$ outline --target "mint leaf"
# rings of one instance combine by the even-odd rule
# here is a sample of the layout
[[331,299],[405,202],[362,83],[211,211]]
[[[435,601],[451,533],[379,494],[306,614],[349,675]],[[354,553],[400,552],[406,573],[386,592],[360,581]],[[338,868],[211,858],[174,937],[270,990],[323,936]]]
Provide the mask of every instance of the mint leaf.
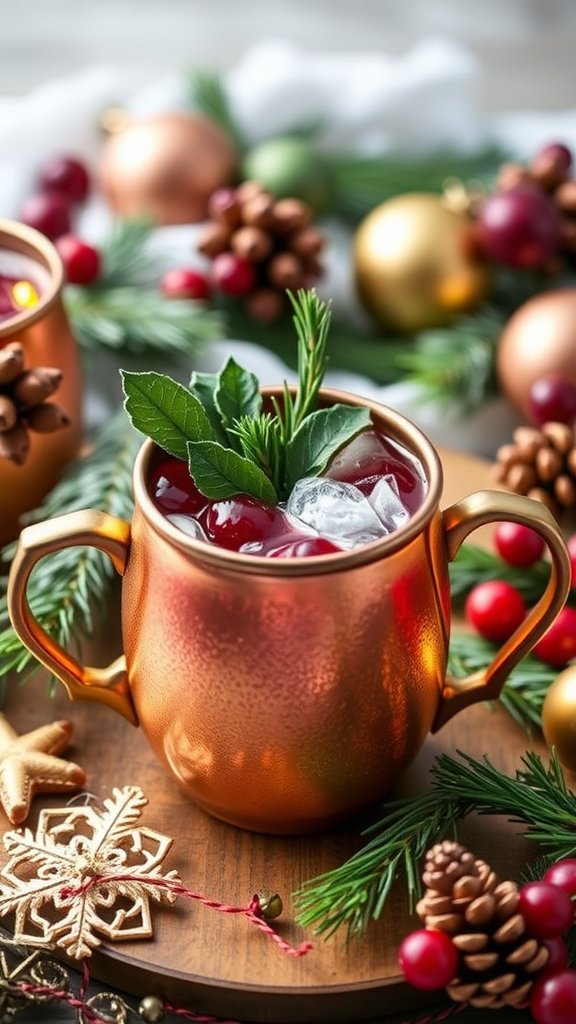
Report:
[[183,385],[164,375],[156,372],[135,372],[120,370],[125,398],[124,407],[134,427],[149,437],[170,454],[183,460],[187,460],[187,443],[190,439],[199,440],[211,440],[214,436],[214,431],[199,399],[190,393]]
[[226,446],[229,442],[227,435],[222,422],[222,416],[216,403],[215,394],[218,384],[218,374],[194,371],[189,386],[191,393],[199,399],[213,428],[215,439]]
[[201,493],[213,500],[225,499],[240,494],[248,494],[260,500],[273,504],[277,502],[276,492],[270,480],[262,470],[251,461],[238,453],[211,440],[188,441],[188,465],[190,474]]
[[299,479],[306,476],[316,476],[320,474],[337,451],[341,448],[358,433],[371,425],[369,409],[338,404],[328,408],[318,410],[308,415],[302,422],[288,443],[286,450],[286,463],[285,484],[288,494]]
[[[218,384],[214,396],[216,405],[219,410],[225,428],[231,427],[235,421],[245,416],[254,417],[259,416],[262,405],[262,399],[260,394],[258,377],[240,366],[230,357],[218,376]],[[236,443],[234,438],[229,439]]]

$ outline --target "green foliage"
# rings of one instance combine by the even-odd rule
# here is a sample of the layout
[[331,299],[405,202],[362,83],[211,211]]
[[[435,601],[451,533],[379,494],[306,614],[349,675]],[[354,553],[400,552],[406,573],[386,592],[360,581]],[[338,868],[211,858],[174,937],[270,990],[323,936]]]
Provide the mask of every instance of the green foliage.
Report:
[[371,836],[366,845],[339,867],[306,883],[294,896],[299,924],[314,928],[318,934],[331,935],[344,926],[348,940],[364,933],[370,921],[381,917],[392,886],[403,868],[411,908],[422,891],[419,869],[425,852],[434,843],[457,834],[458,821],[472,813],[503,816],[519,828],[526,837],[539,843],[546,856],[556,859],[576,854],[576,797],[567,788],[560,766],[554,753],[547,769],[536,752],[527,752],[513,778],[497,770],[486,757],[481,762],[459,751],[458,760],[446,754],[440,755],[431,767],[432,790],[389,805],[385,816],[364,834]]
[[296,480],[313,472],[319,475],[335,452],[370,422],[369,411],[343,405],[314,411],[326,364],[326,343],[330,319],[328,306],[319,300],[315,293],[301,290],[292,299],[298,344],[299,383],[294,395],[284,386],[281,402],[273,400],[274,415],[263,411],[257,378],[230,359],[218,375],[193,375],[189,390],[162,374],[122,372],[126,411],[135,427],[177,458],[187,458],[190,472],[199,490],[208,498],[219,500],[242,492],[272,503],[287,497]]
[[[102,614],[114,569],[108,557],[94,547],[78,548],[61,549],[41,560],[31,576],[28,591],[30,604],[41,626],[62,645],[66,647],[93,633],[94,616]],[[131,476],[134,457],[143,439],[129,425],[123,412],[119,412],[102,430],[87,454],[70,464],[65,474],[40,506],[26,517],[26,522],[37,522],[87,507],[97,508],[125,520],[130,520],[133,506],[132,499]],[[9,622],[5,589],[0,598],[0,678],[5,686],[8,673],[15,673],[21,683],[38,668],[35,658],[21,643]],[[10,545],[2,551],[7,560],[13,556],[16,545]]]

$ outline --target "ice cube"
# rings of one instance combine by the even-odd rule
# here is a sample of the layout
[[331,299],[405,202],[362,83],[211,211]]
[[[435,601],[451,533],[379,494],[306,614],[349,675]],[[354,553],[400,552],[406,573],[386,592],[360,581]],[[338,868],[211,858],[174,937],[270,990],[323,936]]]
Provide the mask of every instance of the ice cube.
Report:
[[207,539],[201,526],[192,516],[181,513],[174,513],[166,516],[166,519],[178,528],[184,533],[196,540],[206,541]]
[[287,514],[293,519],[313,530],[322,537],[332,540],[342,548],[353,548],[373,541],[388,533],[387,529],[368,500],[357,487],[352,484],[320,477],[308,477],[298,481],[290,494],[286,507]]
[[398,484],[393,474],[387,474],[378,480],[369,495],[367,499],[385,528],[387,533],[392,532],[399,527],[405,524],[410,519],[410,513],[400,498]]

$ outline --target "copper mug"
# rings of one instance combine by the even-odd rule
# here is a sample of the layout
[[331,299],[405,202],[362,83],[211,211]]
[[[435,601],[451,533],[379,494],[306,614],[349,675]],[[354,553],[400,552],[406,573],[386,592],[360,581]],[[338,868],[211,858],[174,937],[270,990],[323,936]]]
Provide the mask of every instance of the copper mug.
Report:
[[[283,834],[317,831],[344,820],[380,799],[415,756],[428,734],[473,702],[497,699],[509,673],[544,633],[563,606],[570,587],[570,563],[559,527],[542,503],[499,491],[476,492],[441,512],[442,468],[438,454],[424,434],[403,416],[380,405],[325,388],[322,401],[368,406],[377,430],[399,442],[420,460],[428,482],[425,499],[407,524],[381,539],[346,552],[303,558],[275,559],[227,551],[186,536],[156,509],[147,491],[147,480],[161,452],[147,439],[136,458],[133,475],[135,506],[132,524],[95,510],[78,511],[23,529],[9,579],[9,610],[15,630],[34,655],[63,682],[71,698],[102,701],[142,728],[158,760],[198,806],[223,821],[250,830]],[[530,526],[543,536],[551,555],[551,574],[545,593],[510,640],[504,643],[487,669],[465,679],[446,676],[451,617],[449,565],[465,538],[477,527],[498,520],[510,520]],[[34,618],[26,597],[29,574],[39,558],[65,546],[88,544],[105,551],[122,577],[122,656],[105,669],[85,666],[53,641]]]
[[17,537],[19,531],[21,515],[37,506],[58,481],[68,463],[78,455],[83,435],[82,412],[82,377],[80,353],[72,333],[63,302],[64,272],[62,261],[54,245],[43,234],[28,226],[11,220],[0,220],[0,249],[26,257],[42,276],[44,287],[39,288],[39,302],[0,322],[0,348],[12,341],[20,341],[26,354],[25,368],[48,366],[59,368],[64,376],[54,398],[67,412],[71,423],[63,429],[49,434],[33,433],[30,438],[30,449],[24,465],[17,465],[0,458],[0,547]]

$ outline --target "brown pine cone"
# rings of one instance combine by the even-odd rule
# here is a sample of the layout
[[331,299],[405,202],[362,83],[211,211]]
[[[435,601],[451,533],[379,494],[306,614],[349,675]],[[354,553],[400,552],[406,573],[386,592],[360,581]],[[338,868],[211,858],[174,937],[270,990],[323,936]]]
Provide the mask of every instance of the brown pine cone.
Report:
[[255,283],[245,297],[246,308],[253,317],[264,322],[273,322],[286,306],[286,291],[309,286],[322,275],[322,267],[319,258],[325,244],[324,234],[312,224],[312,210],[304,201],[294,198],[276,199],[256,182],[247,181],[235,188],[219,189],[211,196],[208,207],[209,219],[200,232],[196,244],[198,251],[212,260],[224,252],[230,251],[252,264],[255,270]]
[[511,443],[503,445],[496,451],[496,461],[493,467],[493,475],[496,481],[504,484],[512,491],[543,502],[558,519],[563,511],[576,506],[576,426],[557,422],[547,422],[540,428],[529,426],[519,426],[513,433]]
[[25,369],[25,355],[23,347],[19,342],[10,342],[0,349],[0,458],[5,458],[20,466],[25,462],[30,446],[28,431],[47,433],[61,429],[70,424],[69,417],[59,405],[46,400],[57,390],[62,378],[61,370],[53,367],[36,367]]
[[426,890],[416,909],[426,927],[443,931],[450,935],[459,952],[458,974],[447,987],[446,992],[455,1002],[465,1002],[477,1007],[494,1009],[506,1006],[520,1006],[525,1004],[538,973],[546,964],[549,954],[544,944],[526,935],[524,917],[518,912],[519,890],[514,881],[500,882],[487,863],[477,858],[457,842],[445,841],[434,846],[427,854],[423,878]]

